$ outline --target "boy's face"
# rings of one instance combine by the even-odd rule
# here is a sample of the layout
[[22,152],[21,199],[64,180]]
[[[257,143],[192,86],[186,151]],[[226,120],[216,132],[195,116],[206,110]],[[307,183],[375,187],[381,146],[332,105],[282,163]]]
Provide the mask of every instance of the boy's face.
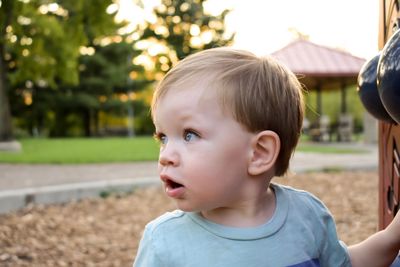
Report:
[[227,112],[222,110],[215,91],[199,84],[182,89],[171,89],[160,100],[155,110],[154,117],[156,129],[156,136],[160,140],[159,169],[160,178],[164,182],[166,194],[175,200],[179,209],[186,211],[211,211],[220,208],[233,208],[238,204],[243,193],[244,183],[248,180],[247,166],[252,153],[251,146],[251,140],[254,135],[246,130]]

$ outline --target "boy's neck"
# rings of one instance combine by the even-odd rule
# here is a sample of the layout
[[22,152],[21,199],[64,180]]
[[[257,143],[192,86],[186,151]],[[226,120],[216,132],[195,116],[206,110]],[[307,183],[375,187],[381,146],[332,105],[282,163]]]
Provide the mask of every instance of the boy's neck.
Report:
[[204,211],[200,212],[203,217],[215,223],[231,227],[255,227],[267,223],[272,217],[276,208],[276,197],[273,189],[269,186],[269,187],[253,197],[249,197],[231,207],[223,207],[209,211]]

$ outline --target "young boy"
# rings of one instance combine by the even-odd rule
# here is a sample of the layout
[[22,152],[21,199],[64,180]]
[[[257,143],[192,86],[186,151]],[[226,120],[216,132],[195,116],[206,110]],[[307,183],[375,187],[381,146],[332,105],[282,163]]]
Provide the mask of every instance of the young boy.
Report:
[[307,192],[272,183],[271,178],[285,174],[292,154],[300,136],[303,117],[303,107],[301,87],[295,76],[283,66],[269,57],[259,58],[248,52],[226,48],[217,48],[204,51],[188,57],[175,66],[163,79],[155,92],[152,105],[152,115],[156,130],[156,137],[161,144],[159,158],[159,173],[167,195],[175,201],[179,210],[165,214],[147,225],[139,247],[134,266],[139,267],[167,266],[172,267],[238,266],[243,267],[258,266],[388,266],[394,259],[400,247],[400,222],[397,217],[387,229],[376,234],[360,244],[348,248],[338,240],[334,220],[325,206],[315,197]]

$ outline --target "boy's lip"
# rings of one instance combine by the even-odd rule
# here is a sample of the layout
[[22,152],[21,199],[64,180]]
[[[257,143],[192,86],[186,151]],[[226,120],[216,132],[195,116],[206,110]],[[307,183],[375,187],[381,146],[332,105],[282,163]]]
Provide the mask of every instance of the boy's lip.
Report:
[[170,197],[173,198],[181,198],[183,195],[185,190],[185,186],[181,183],[177,181],[169,176],[165,174],[160,174],[160,178],[164,184],[166,194]]

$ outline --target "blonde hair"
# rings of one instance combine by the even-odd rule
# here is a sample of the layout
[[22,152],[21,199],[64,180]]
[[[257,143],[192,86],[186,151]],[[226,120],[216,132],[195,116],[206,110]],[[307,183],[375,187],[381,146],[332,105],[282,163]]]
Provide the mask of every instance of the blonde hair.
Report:
[[206,80],[208,87],[218,89],[221,102],[224,108],[229,110],[237,121],[251,132],[270,130],[278,134],[281,141],[281,147],[275,167],[275,176],[282,176],[287,172],[290,159],[300,137],[304,110],[301,85],[294,74],[283,65],[270,57],[257,57],[250,52],[228,48],[213,48],[189,56],[180,62],[168,72],[155,90],[151,108],[153,115],[159,101],[170,88],[186,88],[181,85],[193,84],[200,80]]

